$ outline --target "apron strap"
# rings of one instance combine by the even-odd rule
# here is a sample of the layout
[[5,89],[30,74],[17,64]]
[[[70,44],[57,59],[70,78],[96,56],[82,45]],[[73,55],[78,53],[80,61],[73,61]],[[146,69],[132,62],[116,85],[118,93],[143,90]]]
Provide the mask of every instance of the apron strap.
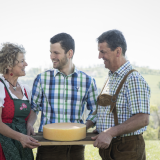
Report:
[[6,85],[2,79],[0,77],[0,81],[4,84],[5,88],[7,91],[11,99],[13,100],[12,96],[11,96],[9,91]]

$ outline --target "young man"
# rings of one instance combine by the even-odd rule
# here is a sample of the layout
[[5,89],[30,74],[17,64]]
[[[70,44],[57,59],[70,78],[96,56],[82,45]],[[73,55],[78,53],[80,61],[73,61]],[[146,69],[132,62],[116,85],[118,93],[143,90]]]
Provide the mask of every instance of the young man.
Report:
[[146,127],[149,123],[150,93],[150,89],[148,85],[142,76],[138,72],[133,69],[129,61],[126,61],[125,54],[127,47],[126,41],[123,35],[120,31],[116,30],[109,30],[98,37],[98,41],[99,59],[104,59],[105,68],[108,68],[109,70],[108,80],[100,95],[99,95],[97,103],[99,104],[97,111],[97,116],[96,129],[99,134],[91,139],[95,139],[94,146],[99,148],[99,152],[102,159],[108,160],[112,159],[117,160],[121,159],[128,160],[134,159],[139,160],[145,160],[145,145],[144,140],[142,134],[146,129]]
[[[83,72],[78,70],[75,66],[72,61],[75,49],[75,45],[74,40],[69,34],[61,33],[54,36],[50,39],[50,57],[53,63],[53,69],[44,72],[38,75],[35,80],[33,85],[32,94],[31,106],[32,110],[31,115],[27,125],[28,129],[28,134],[34,134],[33,127],[32,127],[36,119],[36,112],[41,111],[41,121],[39,129],[39,133],[43,131],[43,127],[45,124],[54,123],[68,122],[77,123],[83,123],[82,116],[84,109],[85,103],[90,112],[87,119],[86,126],[88,128],[95,123],[96,116],[93,116],[92,113],[96,108],[97,90],[95,80],[88,75]],[[40,146],[38,149],[37,160],[52,160],[50,159],[59,160],[61,159],[66,160],[73,159],[80,160],[84,160],[84,146],[82,145],[78,146]]]

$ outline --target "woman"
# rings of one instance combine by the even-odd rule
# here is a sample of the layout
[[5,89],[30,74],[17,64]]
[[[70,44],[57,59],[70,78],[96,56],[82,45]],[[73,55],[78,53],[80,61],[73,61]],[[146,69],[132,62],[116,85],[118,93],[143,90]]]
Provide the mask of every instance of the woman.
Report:
[[0,52],[0,74],[4,74],[0,78],[0,160],[30,160],[34,159],[33,156],[32,149],[38,147],[39,145],[38,141],[29,136],[27,136],[26,123],[30,113],[30,104],[28,99],[30,93],[28,87],[21,84],[18,80],[18,78],[25,75],[25,68],[27,64],[25,60],[25,49],[21,46],[16,45],[11,43],[4,43]]

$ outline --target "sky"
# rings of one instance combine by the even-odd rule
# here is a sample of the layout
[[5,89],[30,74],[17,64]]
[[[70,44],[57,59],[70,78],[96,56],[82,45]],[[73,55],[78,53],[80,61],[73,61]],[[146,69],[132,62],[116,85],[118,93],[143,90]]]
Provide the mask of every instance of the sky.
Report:
[[26,50],[26,60],[28,64],[27,69],[36,68],[49,68],[52,64],[50,58],[50,38],[59,33],[64,32],[69,34],[75,39],[75,53],[73,59],[74,64],[78,67],[86,67],[99,64],[103,64],[103,60],[98,60],[98,52],[97,37],[107,30],[117,29],[123,32],[127,42],[127,47],[126,58],[133,64],[140,66],[147,66],[152,69],[156,69],[160,70],[160,52],[159,48],[160,38],[160,0],[0,0],[0,43],[9,42],[23,45]]

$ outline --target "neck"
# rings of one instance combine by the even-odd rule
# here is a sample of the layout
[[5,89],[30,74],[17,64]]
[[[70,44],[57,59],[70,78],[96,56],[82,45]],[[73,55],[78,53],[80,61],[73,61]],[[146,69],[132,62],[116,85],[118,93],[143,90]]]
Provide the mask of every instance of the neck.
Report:
[[72,61],[70,61],[67,66],[66,66],[59,71],[65,74],[65,75],[69,75],[74,72],[74,67],[75,69],[74,63],[73,65]]
[[10,76],[10,74],[7,74],[3,75],[6,80],[10,82],[13,86],[16,86],[17,84],[18,77]]
[[118,70],[121,66],[125,64],[127,60],[126,60],[124,56],[120,59],[119,60],[116,64],[115,62],[116,65],[112,68],[114,69],[111,69],[112,74],[113,73]]

